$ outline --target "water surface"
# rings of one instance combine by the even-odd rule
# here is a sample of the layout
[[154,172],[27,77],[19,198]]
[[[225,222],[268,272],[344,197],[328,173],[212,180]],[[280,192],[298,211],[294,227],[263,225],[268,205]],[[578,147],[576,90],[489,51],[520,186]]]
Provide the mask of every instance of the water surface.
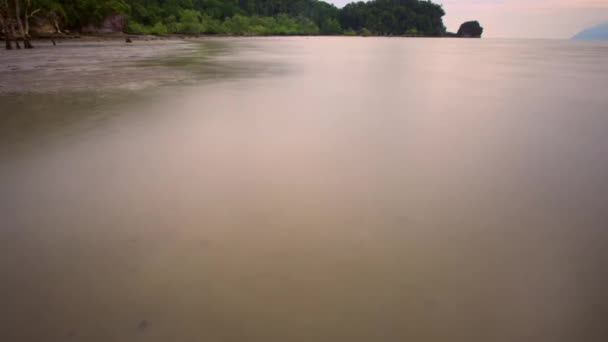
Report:
[[129,46],[116,43],[70,43],[54,48],[42,46],[32,52],[1,52],[0,61],[0,331],[1,341],[499,341],[606,341],[608,337],[608,250],[608,45],[601,42],[370,38],[330,38],[269,38],[150,42]]

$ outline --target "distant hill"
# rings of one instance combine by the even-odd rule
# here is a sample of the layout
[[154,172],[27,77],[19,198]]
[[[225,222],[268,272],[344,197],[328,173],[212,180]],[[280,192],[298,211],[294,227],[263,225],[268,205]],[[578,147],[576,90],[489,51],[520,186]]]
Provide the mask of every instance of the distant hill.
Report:
[[572,39],[587,40],[608,40],[608,22],[602,24],[588,28],[575,35]]

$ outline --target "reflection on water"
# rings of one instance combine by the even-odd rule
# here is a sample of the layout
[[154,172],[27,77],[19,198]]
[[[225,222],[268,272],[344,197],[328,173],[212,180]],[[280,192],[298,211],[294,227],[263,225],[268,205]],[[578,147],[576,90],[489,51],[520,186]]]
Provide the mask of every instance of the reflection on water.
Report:
[[[100,68],[162,84],[154,88],[122,87],[120,82],[98,80],[108,86],[77,91],[58,75],[61,92],[28,84],[28,92],[0,97],[3,110],[0,143],[0,298],[0,340],[15,341],[602,341],[606,340],[608,242],[608,140],[608,76],[608,45],[593,43],[481,40],[334,38],[220,39],[188,43],[186,51]],[[38,74],[19,75],[25,82]],[[174,72],[188,76],[175,80]]]

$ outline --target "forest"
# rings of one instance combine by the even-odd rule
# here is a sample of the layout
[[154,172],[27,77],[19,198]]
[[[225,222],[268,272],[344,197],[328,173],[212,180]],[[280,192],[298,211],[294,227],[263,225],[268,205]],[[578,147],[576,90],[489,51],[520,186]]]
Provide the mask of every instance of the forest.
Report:
[[11,37],[18,42],[22,41],[26,48],[32,47],[30,41],[30,26],[43,23],[54,28],[56,35],[65,31],[78,32],[83,28],[99,25],[109,17],[116,16],[125,17],[127,24],[124,33],[161,35],[174,34],[284,35],[390,35],[441,36],[446,32],[442,20],[445,13],[441,6],[430,1],[410,0],[379,0],[351,3],[340,9],[331,4],[316,0],[0,0],[0,23],[8,49]]

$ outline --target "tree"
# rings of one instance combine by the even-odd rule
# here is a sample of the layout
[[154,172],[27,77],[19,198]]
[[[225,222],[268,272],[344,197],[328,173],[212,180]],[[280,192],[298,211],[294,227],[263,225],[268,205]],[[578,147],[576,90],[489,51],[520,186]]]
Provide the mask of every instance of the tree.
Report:
[[332,35],[341,34],[342,32],[342,28],[338,20],[334,18],[326,18],[321,25],[320,30],[321,34]]
[[[26,34],[25,28],[23,24],[22,12],[21,11],[22,5],[21,0],[2,0],[0,14],[2,26],[5,38],[5,49],[12,49],[11,38],[15,40],[15,45],[17,49],[21,48],[19,41],[20,38],[23,42],[24,48],[29,49],[33,48],[32,44],[30,43],[29,38]],[[18,39],[15,30],[15,22],[17,25],[19,33],[19,37]],[[27,18],[26,14],[25,18]]]
[[440,5],[428,1],[410,0],[373,0],[368,2],[355,2],[347,4],[339,13],[339,19],[343,28],[356,31],[360,31],[365,27],[374,34],[383,35],[398,35],[411,34],[411,32],[426,36],[442,36],[445,32],[445,27],[441,18],[446,14]]
[[4,35],[5,43],[5,48],[10,51],[13,47],[12,46],[9,25],[11,25],[9,14],[8,0],[0,0],[0,25],[2,29]]
[[[25,49],[32,49],[33,47],[29,40],[29,38],[26,34],[21,15],[21,0],[14,0],[15,16],[16,20],[21,38],[23,40]],[[26,16],[26,21],[27,19],[27,14]]]
[[39,8],[37,9],[32,10],[32,1],[30,0],[25,0],[24,17],[24,27],[26,37],[30,37],[29,29],[30,27],[29,21],[41,10]]
[[62,29],[78,31],[85,27],[100,25],[108,16],[119,15],[128,18],[127,32],[139,34],[162,34],[173,33],[196,34],[204,33],[209,34],[223,33],[243,35],[257,35],[278,34],[282,35],[303,34],[309,35],[320,34],[353,34],[357,32],[367,35],[406,35],[439,36],[446,34],[442,19],[445,14],[441,6],[426,0],[377,0],[350,3],[341,9],[320,0],[0,0],[0,25],[4,33],[7,48],[12,48],[12,39],[20,49],[19,41],[23,40],[25,47],[30,48],[30,27],[34,19],[49,21],[56,34],[62,34]]

